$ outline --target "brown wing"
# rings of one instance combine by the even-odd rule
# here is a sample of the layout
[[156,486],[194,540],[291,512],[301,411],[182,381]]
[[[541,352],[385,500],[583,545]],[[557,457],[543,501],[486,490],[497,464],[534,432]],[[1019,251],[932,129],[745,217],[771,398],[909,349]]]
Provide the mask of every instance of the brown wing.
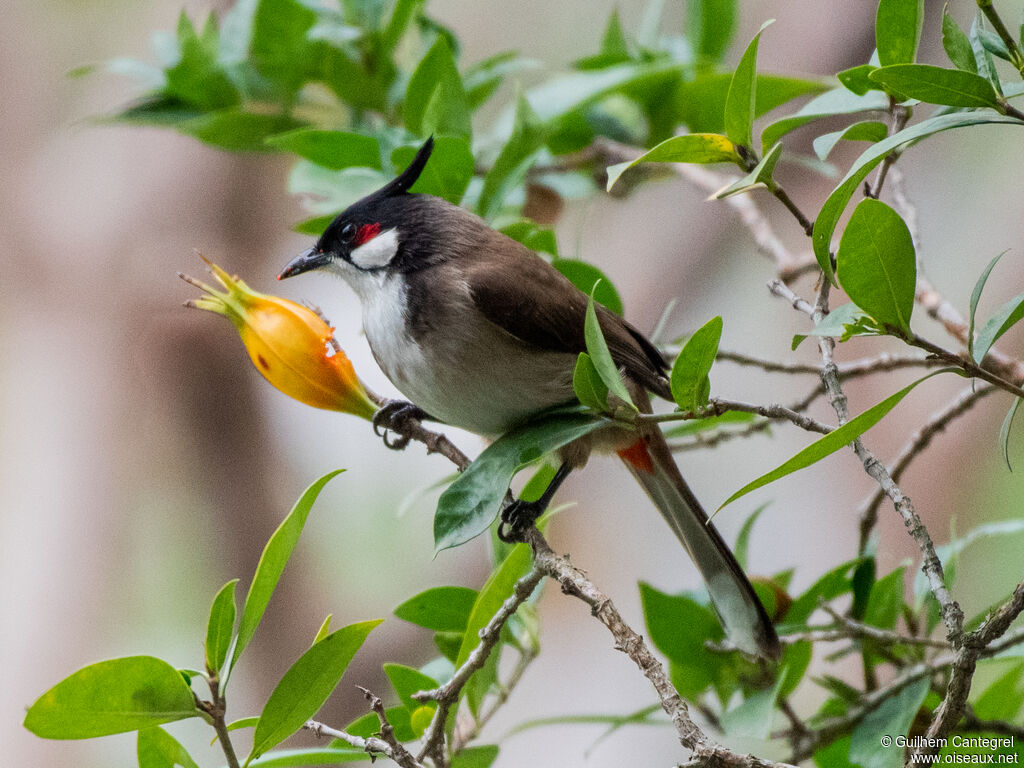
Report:
[[[504,254],[501,260],[471,260],[464,273],[476,306],[489,320],[520,340],[542,349],[576,354],[586,351],[584,326],[588,297],[552,266],[520,244],[494,232],[504,242],[490,244],[491,248],[482,248],[479,252]],[[598,320],[614,361],[631,378],[661,396],[670,396],[664,373],[668,366],[660,353],[641,333],[620,317],[601,306],[596,305]]]

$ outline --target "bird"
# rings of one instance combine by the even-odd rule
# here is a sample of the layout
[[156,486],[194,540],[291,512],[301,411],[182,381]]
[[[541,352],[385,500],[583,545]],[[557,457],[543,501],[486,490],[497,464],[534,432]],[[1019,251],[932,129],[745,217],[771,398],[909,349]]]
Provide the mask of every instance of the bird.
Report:
[[[492,439],[550,408],[577,401],[571,381],[579,353],[586,351],[584,324],[590,298],[536,253],[488,225],[483,219],[434,195],[410,192],[431,156],[434,137],[429,137],[400,175],[335,216],[314,245],[286,264],[278,280],[313,271],[341,276],[361,301],[363,330],[377,364],[408,401],[389,401],[380,414],[385,426],[405,418],[430,419]],[[781,649],[774,627],[745,573],[683,478],[657,425],[647,424],[638,431],[611,425],[559,449],[560,466],[544,494],[534,502],[515,501],[502,515],[512,534],[534,521],[572,470],[582,466],[592,451],[616,452],[653,501],[698,568],[727,637],[737,649],[766,659],[779,659]],[[618,315],[595,303],[598,322],[612,357],[636,406],[643,412],[651,412],[651,394],[671,400],[667,360],[639,330]]]

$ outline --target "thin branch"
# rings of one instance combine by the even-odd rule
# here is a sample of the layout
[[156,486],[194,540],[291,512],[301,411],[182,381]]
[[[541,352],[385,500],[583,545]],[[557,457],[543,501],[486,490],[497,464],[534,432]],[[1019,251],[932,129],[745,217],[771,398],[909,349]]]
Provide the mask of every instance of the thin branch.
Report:
[[[879,197],[888,172],[899,156],[901,150],[897,149],[888,153],[884,158],[878,172],[874,186],[866,188],[865,192],[866,196],[876,199]],[[890,96],[890,102],[889,111],[891,116],[890,137],[904,128],[910,116],[910,110],[897,102],[895,98]]]
[[309,720],[303,725],[303,729],[308,730],[317,738],[328,737],[338,739],[371,755],[383,755],[391,759],[403,768],[427,768],[424,764],[418,761],[402,746],[402,754],[396,753],[392,746],[382,738],[374,737],[363,738],[349,733],[345,731],[332,728],[315,720]]
[[942,362],[959,367],[970,376],[982,379],[1018,397],[1024,397],[1024,389],[1003,378],[984,367],[977,364],[968,355],[959,355],[949,351],[931,342],[916,334],[902,336],[907,343],[927,351]]
[[[995,386],[982,386],[975,389],[967,388],[942,409],[932,414],[921,428],[917,430],[900,452],[890,466],[888,471],[893,481],[898,482],[912,461],[929,446],[933,438],[947,427],[953,420],[967,412],[982,398],[996,390]],[[864,552],[872,530],[877,521],[878,508],[886,496],[880,486],[862,505],[859,511],[860,527],[860,540],[859,551]]]
[[761,405],[719,398],[710,398],[708,405],[709,411],[715,415],[720,415],[725,412],[734,411],[757,414],[772,420],[786,420],[803,429],[821,434],[827,434],[835,429],[834,428],[785,406],[777,404]]
[[525,531],[524,538],[534,551],[534,565],[561,585],[563,593],[578,598],[590,606],[591,612],[611,633],[615,641],[615,648],[628,656],[651,683],[659,698],[662,708],[669,717],[683,746],[694,752],[690,764],[697,766],[715,766],[721,768],[777,768],[779,764],[749,755],[739,755],[715,743],[691,719],[687,705],[672,685],[663,666],[653,654],[642,637],[625,622],[608,596],[598,589],[583,572],[572,565],[567,558],[557,556],[537,529],[533,527]]
[[377,715],[380,725],[380,737],[390,748],[391,752],[388,756],[397,763],[404,768],[419,765],[419,761],[411,755],[395,736],[393,727],[389,721],[382,700],[377,696],[364,687],[357,686],[369,703],[372,711]]
[[544,576],[542,569],[536,563],[530,572],[516,582],[512,594],[479,633],[480,642],[469,655],[466,660],[455,672],[450,680],[438,688],[414,693],[413,698],[420,702],[437,701],[436,711],[423,737],[423,745],[418,756],[419,761],[430,756],[436,763],[443,762],[442,754],[444,743],[445,728],[451,707],[458,702],[460,693],[474,672],[483,667],[500,636],[501,630],[522,603],[526,601]]
[[[839,376],[841,380],[869,375],[876,373],[914,367],[931,367],[939,365],[939,362],[919,355],[899,355],[883,353],[876,356],[838,365]],[[727,350],[719,350],[716,360],[730,362],[742,366],[755,367],[770,373],[820,375],[820,367],[812,364],[772,361],[741,353]]]

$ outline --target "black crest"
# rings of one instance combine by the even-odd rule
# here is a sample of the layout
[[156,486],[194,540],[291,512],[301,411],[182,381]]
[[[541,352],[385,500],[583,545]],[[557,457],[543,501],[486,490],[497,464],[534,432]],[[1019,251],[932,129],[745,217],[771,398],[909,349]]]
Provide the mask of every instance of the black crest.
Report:
[[431,156],[434,144],[432,135],[421,147],[407,168],[398,176],[380,189],[365,198],[366,202],[374,202],[391,197],[398,196],[408,192],[418,179]]

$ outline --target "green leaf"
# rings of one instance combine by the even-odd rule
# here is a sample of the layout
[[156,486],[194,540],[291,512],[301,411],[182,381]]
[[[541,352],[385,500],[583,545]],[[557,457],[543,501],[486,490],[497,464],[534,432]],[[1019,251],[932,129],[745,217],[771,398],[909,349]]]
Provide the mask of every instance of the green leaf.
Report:
[[589,408],[602,413],[608,411],[608,388],[602,380],[589,354],[580,352],[574,371],[572,383],[574,392],[581,403]]
[[1021,678],[1024,673],[1024,664],[1019,663],[1014,665],[1004,674],[998,678],[981,693],[974,705],[974,713],[977,718],[984,720],[1001,720],[1015,722],[1024,702],[1024,689],[1020,685]]
[[450,764],[450,768],[490,768],[499,755],[499,747],[495,745],[479,745],[463,748],[453,755]]
[[755,111],[756,87],[756,62],[759,40],[763,31],[773,21],[768,21],[763,24],[745,51],[733,75],[726,99],[724,118],[726,136],[736,145],[744,147],[753,147],[752,128]]
[[39,737],[52,739],[83,739],[141,729],[198,715],[191,691],[181,674],[165,661],[149,656],[133,656],[99,662],[83,668],[63,680],[41,696],[29,709],[24,720],[24,726]]
[[216,27],[212,39],[205,41],[198,37],[191,22],[183,11],[179,17],[178,32],[179,60],[175,65],[166,69],[164,73],[165,79],[164,94],[205,111],[210,111],[237,105],[241,99],[238,89],[218,63]]
[[1006,61],[1012,61],[1011,55],[1006,45],[1000,37],[995,33],[985,28],[979,27],[978,32],[979,39],[983,47],[990,53]]
[[[474,159],[468,143],[465,139],[452,136],[439,136],[435,139],[431,160],[423,170],[411,190],[412,192],[431,194],[442,198],[455,205],[460,203],[474,174]],[[397,173],[409,166],[420,146],[403,146],[395,149],[390,157]]]
[[1007,252],[1004,250],[990,261],[979,277],[972,291],[969,308],[968,352],[973,358],[974,340],[974,334],[977,308],[984,288],[988,278],[991,272],[1000,259]]
[[1001,426],[999,436],[999,441],[1003,457],[1008,469],[1013,472],[1013,470],[1010,458],[1009,442],[1013,421],[1017,410],[1021,402],[1021,398],[1015,397],[1011,406]]
[[786,677],[785,669],[778,675],[773,687],[757,691],[749,696],[737,706],[723,713],[721,719],[722,727],[727,735],[766,740],[770,733],[776,701]]
[[969,34],[969,39],[978,70],[978,74],[988,80],[997,93],[1001,93],[1000,79],[991,55],[980,39],[985,29],[985,20],[983,12],[978,9]]
[[911,63],[915,61],[924,13],[924,0],[880,0],[876,16],[876,46],[880,63],[883,67],[891,65]]
[[716,670],[722,665],[723,657],[712,652],[706,646],[706,642],[722,639],[724,633],[712,609],[699,603],[687,595],[668,595],[641,581],[639,585],[645,621],[651,642],[669,659],[673,667],[672,680],[684,697],[693,697],[707,689],[713,681]]
[[883,140],[888,134],[888,128],[884,123],[877,121],[862,121],[853,124],[842,130],[822,135],[814,139],[813,144],[815,153],[822,162],[826,160],[836,145],[842,140],[853,141],[864,141],[875,142]]
[[871,111],[882,111],[888,109],[888,97],[883,93],[876,91],[860,96],[853,94],[842,86],[826,92],[807,103],[803,108],[794,114],[780,119],[766,126],[761,134],[762,151],[765,151],[788,133],[816,120],[842,115]]
[[330,634],[307,650],[286,672],[269,697],[255,729],[250,759],[257,757],[281,742],[297,730],[318,711],[336,687],[348,665],[369,634],[382,620],[374,620],[349,625]]
[[825,202],[815,221],[813,236],[814,251],[819,264],[831,280],[832,274],[829,252],[832,236],[838,222],[850,199],[873,168],[878,165],[889,152],[910,142],[914,142],[943,131],[972,125],[995,124],[1024,125],[1021,121],[1007,116],[981,112],[947,114],[930,118],[909,127],[870,147],[856,160],[848,173]]
[[[978,526],[964,535],[936,548],[936,553],[942,562],[946,563],[957,558],[968,546],[977,541],[987,538],[1004,538],[1024,533],[1024,519],[1015,518],[1011,519],[987,523]],[[929,594],[929,585],[922,571],[915,574],[914,593],[920,597]]]
[[514,118],[512,135],[503,147],[491,169],[487,172],[477,206],[478,211],[485,219],[492,219],[498,214],[507,196],[522,183],[538,152],[542,149],[546,134],[544,127],[525,97],[521,93],[518,98]]
[[945,51],[950,60],[958,69],[976,74],[978,69],[969,38],[958,25],[949,13],[947,4],[943,6],[942,27],[942,44]]
[[871,64],[865,64],[856,66],[840,72],[836,76],[846,89],[858,95],[863,95],[872,90],[876,90],[880,87],[868,76],[878,68]]
[[330,633],[333,614],[328,614],[322,623],[315,636],[313,642],[315,644],[326,637]]
[[240,108],[232,107],[211,112],[180,123],[176,126],[179,130],[213,146],[234,152],[264,152],[271,151],[265,141],[270,136],[292,130],[302,123],[289,115],[277,114],[249,113]]
[[404,119],[406,128],[415,135],[421,136],[431,133],[456,136],[469,140],[471,135],[469,103],[450,48],[446,37],[440,34],[435,43],[419,63],[409,80],[404,103]]
[[736,0],[689,0],[686,4],[686,36],[700,61],[708,63],[719,63],[728,49],[736,26]]
[[619,293],[601,270],[589,263],[581,260],[564,258],[557,258],[552,261],[552,266],[572,282],[575,286],[588,295],[593,295],[595,301],[611,311],[619,315],[623,315],[623,305]]
[[234,721],[228,724],[226,728],[229,732],[246,728],[255,728],[259,720],[259,716],[249,716]]
[[[395,730],[395,736],[400,742],[409,741],[417,737],[412,727],[410,712],[403,706],[389,708],[385,710],[386,717]],[[352,735],[359,736],[365,738],[379,734],[380,730],[380,724],[378,716],[373,712],[368,712],[346,726],[344,730]],[[336,740],[331,745],[343,746],[344,742]]]
[[858,205],[850,219],[843,234],[837,256],[837,270],[842,286],[852,301],[880,324],[893,326],[909,334],[916,287],[916,259],[914,247],[909,229],[898,213],[881,201],[867,198]]
[[786,614],[785,621],[787,626],[802,627],[817,608],[821,601],[829,602],[852,589],[852,573],[863,560],[859,558],[844,563],[829,571],[820,577],[802,594],[795,599]]
[[524,219],[501,227],[499,231],[524,245],[531,250],[550,254],[557,258],[558,250],[555,234],[552,229],[540,226],[528,219]]
[[480,590],[464,630],[462,643],[455,664],[456,668],[461,667],[465,662],[470,654],[481,642],[479,634],[502,605],[512,594],[515,583],[528,572],[532,559],[532,552],[527,544],[517,544],[501,564],[493,572]]
[[298,155],[320,166],[334,170],[339,170],[349,167],[369,167],[380,170],[382,168],[379,142],[375,137],[349,132],[305,128],[268,137],[266,143],[275,148]]
[[312,507],[326,483],[345,470],[336,470],[325,475],[308,487],[270,538],[262,553],[246,598],[231,663],[233,667],[255,632],[283,571],[294,549]]
[[733,143],[725,137],[717,134],[705,134],[699,133],[673,137],[662,142],[635,160],[610,166],[606,169],[607,175],[606,191],[610,191],[623,172],[641,163],[648,162],[678,162],[708,164],[712,163],[731,162],[738,165],[742,162]]
[[906,735],[929,689],[930,679],[926,678],[908,686],[882,703],[879,707],[868,713],[852,732],[849,753],[849,758],[852,763],[863,768],[897,768],[903,765],[903,750],[898,748],[880,749],[880,742],[883,736],[896,737]]
[[912,390],[924,381],[950,369],[942,369],[921,378],[882,401],[800,451],[788,460],[773,470],[752,481],[733,494],[719,506],[717,512],[737,499],[756,489],[813,464],[839,450],[873,427],[886,415]]
[[594,305],[594,298],[591,294],[588,304],[585,317],[584,332],[587,351],[597,373],[610,392],[629,407],[635,411],[636,407],[633,403],[621,374],[611,354],[601,328]]
[[489,446],[452,484],[440,497],[434,520],[435,547],[438,551],[464,543],[485,531],[494,519],[510,483],[516,472],[550,452],[609,423],[577,410],[568,409],[543,415],[505,434]]
[[773,184],[772,175],[782,152],[782,146],[780,142],[773,146],[747,175],[727,186],[715,194],[715,199],[722,199],[750,191],[756,188],[766,187],[771,188]]
[[462,642],[462,631],[457,632],[438,632],[434,634],[433,640],[435,645],[444,657],[453,664],[457,658]]
[[985,324],[978,333],[974,344],[973,358],[978,364],[982,361],[996,341],[1020,320],[1024,315],[1024,294],[1020,294],[1002,305]]
[[834,309],[805,334],[798,334],[794,336],[792,346],[793,351],[809,336],[822,336],[839,338],[842,342],[855,335],[877,335],[883,332],[881,328],[873,329],[864,324],[872,320],[857,306],[852,302],[840,306]]
[[300,749],[279,750],[248,762],[248,768],[294,768],[298,766],[333,766],[343,763],[367,761],[371,759],[371,755],[362,750],[358,750],[346,745],[337,747],[320,747]]
[[887,629],[894,629],[904,606],[904,588],[905,568],[901,567],[874,582],[871,589],[863,621],[867,624]]
[[779,675],[781,682],[780,694],[784,697],[788,696],[796,689],[803,677],[809,665],[813,655],[813,643],[806,641],[799,641],[785,645],[783,652],[783,656],[780,662],[780,670]]
[[901,64],[878,69],[871,73],[870,79],[882,85],[889,91],[897,92],[909,98],[915,98],[928,103],[961,107],[983,107],[1000,108],[998,97],[989,81],[979,75],[959,69],[949,69],[923,64]]
[[734,411],[728,411],[717,416],[713,416],[686,420],[664,430],[665,436],[671,438],[686,437],[700,432],[719,429],[725,425],[749,424],[759,418],[756,414]]
[[606,26],[602,39],[600,50],[601,56],[623,60],[629,60],[629,48],[621,24],[618,9],[613,9]]
[[137,756],[139,768],[173,768],[178,765],[184,768],[199,768],[183,746],[162,728],[156,726],[139,729],[137,740]]
[[336,217],[336,212],[328,215],[311,217],[294,225],[291,229],[297,233],[319,237]]
[[395,616],[411,623],[439,632],[460,632],[464,631],[469,615],[477,598],[477,591],[467,587],[455,586],[443,586],[428,589],[407,600],[393,610]]
[[208,624],[205,645],[205,662],[208,669],[212,672],[218,672],[222,667],[226,659],[232,636],[236,617],[235,588],[239,579],[233,579],[223,586],[215,597],[211,607]]
[[733,548],[733,552],[736,559],[742,568],[746,569],[749,540],[752,529],[758,518],[770,502],[766,502],[755,509],[744,522],[737,536],[736,542]]
[[463,82],[470,108],[475,110],[491,97],[507,75],[524,69],[537,68],[537,62],[520,58],[515,51],[506,51],[478,62],[466,70],[463,76]]
[[673,399],[682,411],[696,412],[703,406],[707,404],[710,390],[709,373],[717,355],[723,324],[720,316],[716,316],[695,332],[687,341],[673,365],[670,377],[670,383]]
[[412,698],[412,694],[420,691],[436,689],[439,685],[438,681],[414,668],[394,663],[384,663],[383,669],[404,707],[411,713],[422,705]]
[[[724,116],[726,101],[732,78],[732,73],[699,73],[695,79],[681,82],[675,86],[675,97],[672,111],[675,121],[686,125],[691,133],[722,133],[725,127]],[[756,75],[755,102],[755,119],[802,95],[820,93],[829,87],[824,81],[793,78],[764,73]],[[770,146],[775,142],[768,142],[765,146]]]

